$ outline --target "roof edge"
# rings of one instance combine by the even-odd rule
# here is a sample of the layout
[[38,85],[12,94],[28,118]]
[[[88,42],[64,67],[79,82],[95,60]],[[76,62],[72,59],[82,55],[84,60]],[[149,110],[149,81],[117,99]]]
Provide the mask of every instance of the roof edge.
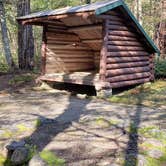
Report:
[[153,41],[145,31],[143,28],[132,13],[126,4],[121,0],[116,2],[115,2],[112,4],[107,5],[103,7],[99,8],[96,11],[95,9],[95,14],[97,15],[101,15],[101,14],[113,9],[117,7],[122,6],[126,11],[130,17],[134,22],[140,30],[146,39],[150,44],[158,55],[160,55],[160,51],[157,47]]

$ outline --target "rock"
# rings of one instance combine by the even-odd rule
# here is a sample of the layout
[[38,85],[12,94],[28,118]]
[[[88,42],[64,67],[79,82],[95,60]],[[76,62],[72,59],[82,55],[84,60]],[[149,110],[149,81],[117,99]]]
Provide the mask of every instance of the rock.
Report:
[[110,164],[112,165],[108,165],[111,166],[121,166],[117,164]]
[[163,153],[159,150],[155,149],[153,149],[149,151],[148,154],[150,157],[158,159],[163,156]]
[[144,156],[142,155],[138,155],[138,162],[137,166],[145,166],[147,162]]
[[23,147],[20,147],[16,149],[13,153],[11,157],[11,161],[13,165],[18,165],[23,164],[28,161],[29,150],[27,148]]
[[104,90],[100,90],[96,91],[98,97],[101,98],[107,98],[112,96],[112,89],[102,89]]
[[9,150],[7,151],[16,150],[17,148],[24,147],[25,143],[25,141],[21,141],[17,142],[15,141],[10,142],[7,146],[6,144],[6,148]]
[[77,97],[81,99],[86,99],[87,97],[87,95],[85,94],[77,94]]
[[29,166],[47,166],[47,164],[43,161],[39,155],[37,155],[33,156],[33,157],[30,161],[28,165]]

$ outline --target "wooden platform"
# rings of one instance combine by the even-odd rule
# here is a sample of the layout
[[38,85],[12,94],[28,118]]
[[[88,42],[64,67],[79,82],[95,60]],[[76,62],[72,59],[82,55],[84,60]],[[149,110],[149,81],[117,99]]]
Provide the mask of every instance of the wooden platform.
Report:
[[98,81],[99,83],[99,73],[93,72],[73,72],[68,74],[66,73],[58,73],[50,74],[46,74],[42,76],[41,75],[39,79],[43,81],[60,82],[71,83],[85,85],[95,86]]

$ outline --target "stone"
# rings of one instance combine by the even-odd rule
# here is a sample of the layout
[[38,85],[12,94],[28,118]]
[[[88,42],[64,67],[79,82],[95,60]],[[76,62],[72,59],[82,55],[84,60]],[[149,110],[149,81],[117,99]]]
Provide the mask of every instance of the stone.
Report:
[[138,162],[137,166],[145,166],[147,162],[144,156],[142,155],[138,155],[138,160],[137,158]]
[[101,89],[103,90],[96,91],[98,97],[105,98],[111,97],[112,95],[112,89]]
[[81,99],[86,99],[87,97],[87,95],[85,94],[77,94],[77,97]]
[[13,153],[11,157],[11,161],[13,165],[18,165],[26,163],[28,161],[29,151],[27,148],[23,147],[20,147],[16,149]]
[[150,157],[158,159],[163,156],[163,154],[160,150],[154,149],[153,149],[149,151],[148,150],[148,154]]
[[47,165],[41,158],[38,154],[34,156],[33,156],[31,160],[29,162],[28,166],[47,166]]
[[6,147],[9,151],[14,150],[18,149],[16,148],[24,147],[25,143],[25,141],[21,141],[17,142],[15,141],[10,142],[7,146],[6,144]]

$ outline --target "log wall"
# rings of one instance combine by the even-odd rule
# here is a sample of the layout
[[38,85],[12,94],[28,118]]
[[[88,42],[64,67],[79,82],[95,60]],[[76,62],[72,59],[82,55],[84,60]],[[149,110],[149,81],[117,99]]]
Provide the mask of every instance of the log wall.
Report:
[[154,79],[153,64],[153,60],[152,56],[147,49],[141,42],[138,35],[137,34],[127,21],[122,15],[120,16],[117,12],[117,14],[113,16],[109,14],[108,15],[104,15],[100,16],[105,20],[107,26],[106,29],[108,36],[107,34],[106,46],[107,44],[107,49],[106,72],[106,81],[110,83],[112,88],[116,88],[125,86],[147,82]]
[[46,33],[47,40],[46,59],[46,73],[52,73],[63,72],[67,73],[75,71],[83,71],[92,70],[95,68],[94,57],[94,53],[90,47],[88,47],[86,43],[81,42],[79,36],[74,33],[68,31],[66,26],[62,26],[48,25]]

